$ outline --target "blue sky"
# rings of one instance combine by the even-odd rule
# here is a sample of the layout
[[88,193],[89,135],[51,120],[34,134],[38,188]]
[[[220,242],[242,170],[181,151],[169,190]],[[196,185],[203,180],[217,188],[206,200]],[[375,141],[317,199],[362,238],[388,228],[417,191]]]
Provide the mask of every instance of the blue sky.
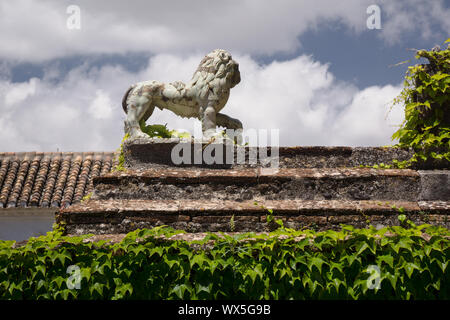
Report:
[[[116,149],[123,135],[124,114],[120,105],[122,96],[130,84],[141,80],[188,81],[200,60],[208,52],[217,48],[227,49],[240,64],[242,82],[232,90],[230,100],[223,112],[240,119],[246,128],[279,129],[281,145],[331,145],[374,146],[391,144],[390,137],[403,118],[403,109],[398,106],[390,111],[390,102],[400,91],[407,64],[391,67],[398,62],[414,58],[414,53],[407,48],[423,49],[443,44],[450,34],[450,2],[435,0],[421,1],[415,0],[367,1],[363,0],[269,1],[246,0],[240,1],[83,1],[40,1],[18,0],[0,2],[0,36],[2,43],[0,54],[0,151],[79,151]],[[168,111],[156,111],[147,123],[168,123],[169,128],[182,128],[192,132],[195,120],[179,119]],[[379,5],[381,16],[381,29],[368,29],[366,22],[370,15],[365,11],[372,4]],[[71,16],[66,8],[76,4],[80,10],[80,29],[67,29],[67,21]]]

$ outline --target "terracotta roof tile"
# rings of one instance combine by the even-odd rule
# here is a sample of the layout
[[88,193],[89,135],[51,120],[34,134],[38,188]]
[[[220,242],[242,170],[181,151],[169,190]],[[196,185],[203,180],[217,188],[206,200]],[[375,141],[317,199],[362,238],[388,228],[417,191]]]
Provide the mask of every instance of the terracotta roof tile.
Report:
[[28,202],[29,197],[30,197],[34,181],[35,181],[36,175],[37,174],[41,157],[40,155],[35,155],[30,164],[27,177],[25,181],[19,198],[17,204],[17,206],[22,207],[26,207]]
[[17,200],[19,196],[23,186],[26,177],[28,172],[30,161],[29,156],[25,156],[25,157],[20,163],[20,164],[13,186],[12,190],[8,198],[7,207],[15,207],[17,203]]
[[74,191],[73,201],[76,202],[81,200],[84,194],[88,180],[89,180],[89,173],[91,168],[92,160],[92,156],[87,156],[85,160],[82,163],[81,170],[78,176],[78,180],[76,185],[76,189]]
[[63,198],[61,202],[61,206],[65,207],[69,206],[72,200],[80,171],[82,159],[80,155],[76,156],[75,160],[71,161],[70,168],[69,172],[68,173],[66,184],[64,189],[63,190]]
[[95,157],[94,155],[94,160],[92,164],[91,171],[88,177],[88,180],[86,189],[85,193],[88,194],[93,191],[93,180],[92,178],[100,175],[101,170],[102,166],[102,158],[100,155],[96,155]]
[[41,207],[49,207],[50,201],[53,194],[54,187],[56,183],[56,181],[58,177],[58,173],[60,168],[61,156],[59,155],[55,155],[55,158],[51,160],[49,171],[42,196],[41,203]]
[[11,207],[53,207],[66,206],[79,201],[87,194],[93,191],[92,178],[101,174],[108,173],[115,164],[115,157],[113,152],[81,152],[77,153],[65,152],[30,152],[10,153],[0,153],[0,208]]
[[6,176],[6,178],[2,186],[0,193],[0,207],[4,207],[7,203],[8,197],[13,186],[20,163],[20,161],[18,157],[14,157],[9,164],[8,169]]
[[51,200],[51,206],[54,207],[59,207],[60,203],[62,199],[64,190],[71,165],[71,156],[73,155],[68,154],[70,155],[65,155],[61,163],[60,171],[59,171]]
[[0,173],[0,186],[2,186],[4,181],[6,178],[7,173],[9,165],[10,159],[9,157],[6,157],[1,160]]
[[50,157],[46,156],[44,156],[41,160],[39,164],[39,169],[33,185],[32,190],[31,197],[29,201],[29,205],[35,207],[39,205],[39,201],[41,197],[41,193],[43,192],[45,183],[46,183],[47,173],[49,172],[50,162]]

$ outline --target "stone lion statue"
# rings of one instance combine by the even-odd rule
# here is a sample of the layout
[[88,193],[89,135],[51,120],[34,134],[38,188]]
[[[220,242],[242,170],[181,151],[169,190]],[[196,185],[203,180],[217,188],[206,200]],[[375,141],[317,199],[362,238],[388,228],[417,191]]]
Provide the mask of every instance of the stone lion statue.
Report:
[[242,123],[238,120],[219,112],[223,109],[230,95],[230,90],[240,82],[239,64],[232,59],[231,54],[225,50],[217,49],[203,57],[190,82],[186,84],[179,81],[166,84],[158,81],[145,81],[134,84],[127,90],[122,100],[122,105],[126,115],[125,130],[132,138],[149,137],[140,130],[139,121],[145,121],[152,115],[154,108],[167,109],[182,117],[198,118],[202,123],[203,138],[209,139],[215,135],[217,125],[238,131],[237,140],[241,140]]

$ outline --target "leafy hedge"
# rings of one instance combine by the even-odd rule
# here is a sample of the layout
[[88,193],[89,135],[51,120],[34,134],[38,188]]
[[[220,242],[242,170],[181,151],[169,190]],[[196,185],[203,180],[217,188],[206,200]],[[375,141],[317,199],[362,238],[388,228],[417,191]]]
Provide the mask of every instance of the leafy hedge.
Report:
[[[86,242],[88,236],[76,237],[62,236],[61,231],[54,231],[38,238],[31,238],[24,246],[16,246],[13,241],[0,241],[0,299],[229,299],[450,299],[450,269],[447,264],[450,259],[450,233],[448,229],[427,225],[415,226],[408,228],[399,227],[358,229],[344,225],[341,231],[316,232],[281,229],[268,235],[258,235],[250,233],[221,238],[211,233],[202,241],[168,241],[163,238],[180,232],[167,227],[139,230],[128,234],[120,243]],[[79,289],[69,289],[68,278],[74,275],[67,271],[72,264],[79,268]],[[379,268],[380,274],[378,285],[374,266]]]
[[[401,127],[393,134],[392,139],[399,139],[398,147],[412,147],[416,154],[410,161],[398,162],[397,166],[401,167],[410,166],[417,162],[426,162],[434,159],[450,161],[450,48],[450,44],[447,49],[417,50],[416,59],[427,58],[430,64],[421,64],[409,67],[401,94],[394,100],[394,104],[401,104],[405,106],[405,119]],[[446,42],[450,42],[449,38]]]

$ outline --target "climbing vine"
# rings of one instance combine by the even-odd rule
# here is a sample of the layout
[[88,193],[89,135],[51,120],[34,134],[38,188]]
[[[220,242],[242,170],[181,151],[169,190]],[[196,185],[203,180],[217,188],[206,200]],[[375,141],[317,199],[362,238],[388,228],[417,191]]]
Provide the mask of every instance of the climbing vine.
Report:
[[112,168],[112,171],[123,171],[125,170],[124,165],[125,161],[123,147],[124,142],[130,137],[128,133],[123,137],[120,147],[117,151],[117,157],[118,157],[117,161],[117,165]]
[[[401,104],[405,106],[405,120],[397,131],[393,134],[392,139],[399,139],[398,147],[411,147],[414,151],[414,155],[410,160],[396,163],[398,167],[413,166],[418,162],[425,163],[434,159],[450,161],[450,44],[444,51],[437,48],[430,50],[417,50],[415,59],[426,58],[430,64],[421,64],[409,67],[404,82],[404,88],[400,94],[394,101],[394,105]],[[450,42],[450,38],[446,42]]]

